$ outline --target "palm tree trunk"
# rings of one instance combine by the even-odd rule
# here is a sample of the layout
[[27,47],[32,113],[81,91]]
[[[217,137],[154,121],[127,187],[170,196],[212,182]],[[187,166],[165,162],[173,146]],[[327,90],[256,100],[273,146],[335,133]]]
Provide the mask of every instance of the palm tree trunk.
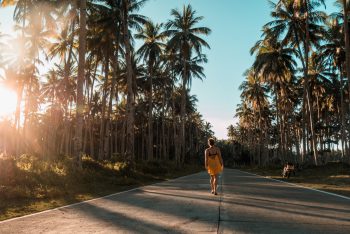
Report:
[[126,145],[126,136],[125,138],[126,132],[126,124],[125,117],[123,120],[121,134],[120,133],[121,141],[121,151],[124,158],[124,160],[126,160],[126,156],[125,154],[126,148],[125,143]]
[[278,149],[278,158],[282,160],[282,161],[284,160],[284,156],[282,148],[282,130],[283,132],[280,113],[279,100],[279,98],[280,100],[279,95],[280,97],[279,92],[276,84],[274,87],[275,97],[276,113],[277,127],[279,128],[278,135],[279,144]]
[[[310,126],[312,146],[313,150],[314,162],[316,166],[318,165],[317,158],[318,160],[317,143],[316,137],[315,133],[313,116],[312,103],[309,87],[308,67],[309,53],[310,40],[309,29],[309,16],[307,11],[306,14],[306,20],[305,24],[306,28],[306,34],[304,46],[305,52],[305,58],[306,64],[305,62],[304,79],[305,79],[304,86],[304,93],[306,90],[307,107],[308,107]],[[305,9],[308,9],[307,1],[305,1]]]
[[105,83],[102,96],[102,108],[100,120],[100,125],[99,142],[99,146],[98,151],[99,149],[98,158],[99,160],[103,160],[105,158],[104,145],[105,126],[107,121],[105,117],[106,107],[107,92],[106,83],[108,82],[106,79]]
[[165,118],[165,99],[166,99],[165,95],[165,91],[164,90],[162,101],[162,111],[161,113],[162,117],[161,115],[162,121],[162,138],[161,136],[162,140],[162,158],[163,158],[167,160],[168,160],[167,153],[166,141],[165,136],[165,121],[166,123]]
[[[119,52],[117,48],[116,54],[113,57],[112,55],[113,70],[113,74],[111,86],[110,90],[109,103],[106,120],[107,121],[106,126],[106,128],[104,138],[104,152],[108,154],[109,151],[113,152],[111,151],[109,146],[112,141],[111,138],[112,137],[111,130],[111,121],[110,117],[112,113],[113,96],[114,97],[115,96],[117,79],[119,68],[117,60]],[[118,45],[119,44],[119,40],[116,44]]]
[[345,156],[345,150],[344,150],[346,142],[345,141],[345,107],[344,103],[343,86],[343,79],[342,70],[342,66],[339,67],[340,75],[340,92],[341,102],[340,107],[341,125],[341,143],[342,147],[341,149],[342,155],[343,160]]
[[173,115],[173,139],[174,153],[174,157],[177,165],[179,165],[180,164],[179,159],[178,141],[177,126],[177,118],[175,112],[175,110],[174,97],[172,101],[173,111],[172,109]]
[[123,19],[123,30],[124,36],[125,52],[127,68],[127,121],[126,144],[126,150],[125,155],[128,162],[133,163],[135,155],[134,154],[134,121],[135,115],[134,117],[135,107],[135,97],[133,89],[133,74],[131,56],[130,35],[129,37],[128,22],[129,0],[124,0]]
[[153,87],[153,80],[152,82],[153,76],[153,59],[151,58],[149,58],[149,77],[148,79],[149,83],[148,106],[149,110],[148,111],[148,156],[147,154],[148,160],[153,160],[153,118],[152,114],[153,110],[152,99],[153,90],[152,85]]
[[108,121],[108,120],[105,116],[107,102],[106,98],[107,99],[108,92],[107,91],[108,86],[109,64],[109,56],[107,51],[107,55],[105,61],[105,81],[103,89],[102,102],[102,110],[100,122],[100,129],[99,142],[100,140],[99,147],[99,154],[98,159],[101,160],[105,159],[106,155],[106,153],[104,150],[104,145],[108,143],[103,141],[105,140],[105,137],[106,126]]
[[83,118],[83,109],[84,105],[83,88],[85,76],[85,63],[86,41],[86,0],[80,0],[80,19],[79,42],[79,59],[78,70],[77,93],[77,100],[76,119],[77,123],[76,124],[75,140],[74,144],[75,152],[75,160],[80,169],[82,166],[81,161],[83,152],[82,151],[82,140]]
[[182,87],[181,100],[181,131],[180,129],[181,140],[180,163],[183,164],[185,156],[186,147],[185,130],[185,125],[186,105],[186,99],[187,91],[186,93],[187,75],[187,60],[186,62],[187,55],[185,52],[184,56],[183,61],[184,59],[183,66],[184,66],[183,71]]
[[[343,0],[343,4],[344,30],[345,43],[346,59],[346,72],[348,80],[349,98],[350,100],[350,81],[349,83],[350,77],[350,43],[349,36],[348,17],[348,7],[347,0]],[[350,155],[348,155],[348,159],[350,163]],[[350,126],[349,124],[349,130],[348,130],[350,133]],[[349,103],[349,110],[350,108],[350,101]]]
[[[306,142],[307,144],[307,137],[306,132],[307,134],[306,127],[306,107],[305,102],[306,98],[305,85],[305,81],[304,84],[303,98],[302,109],[302,138],[302,155],[301,153],[302,162],[303,162],[306,155],[307,149]],[[305,75],[306,67],[306,62],[302,52],[300,44],[301,44],[299,38],[298,33],[295,29],[294,32],[296,41],[297,49],[297,51],[298,51],[302,66]],[[295,11],[295,15],[297,13],[296,9]],[[294,0],[297,1],[299,0]]]

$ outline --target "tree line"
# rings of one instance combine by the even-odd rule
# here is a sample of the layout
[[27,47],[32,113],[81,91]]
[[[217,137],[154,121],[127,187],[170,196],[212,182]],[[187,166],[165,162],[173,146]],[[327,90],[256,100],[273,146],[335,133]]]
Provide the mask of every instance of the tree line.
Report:
[[345,0],[337,0],[333,2],[339,11],[329,14],[324,13],[326,5],[325,0],[280,0],[269,3],[271,8],[271,21],[262,26],[262,36],[251,49],[251,54],[255,57],[253,64],[244,74],[246,80],[240,85],[241,95],[241,103],[237,106],[236,115],[239,120],[236,126],[228,126],[228,134],[230,139],[242,145],[244,149],[249,151],[250,162],[263,165],[288,161],[318,165],[333,159],[350,163],[350,89],[349,80],[350,68],[349,25],[349,2]]
[[198,15],[191,5],[186,5],[179,9],[171,9],[169,21],[162,23],[155,23],[148,17],[138,13],[147,0],[63,0],[58,1],[26,0],[3,0],[0,7],[14,6],[14,26],[17,32],[16,36],[0,33],[1,51],[0,59],[1,83],[17,92],[17,106],[13,119],[1,119],[0,153],[7,155],[35,154],[45,158],[55,159],[60,155],[73,155],[77,166],[81,166],[82,155],[88,155],[99,160],[117,159],[132,163],[138,160],[173,160],[179,165],[194,158],[203,148],[208,137],[213,135],[210,123],[206,122],[196,108],[197,97],[190,92],[192,78],[205,79],[203,64],[208,62],[202,48],[211,48],[203,37],[210,34],[210,29],[200,25],[203,17]]

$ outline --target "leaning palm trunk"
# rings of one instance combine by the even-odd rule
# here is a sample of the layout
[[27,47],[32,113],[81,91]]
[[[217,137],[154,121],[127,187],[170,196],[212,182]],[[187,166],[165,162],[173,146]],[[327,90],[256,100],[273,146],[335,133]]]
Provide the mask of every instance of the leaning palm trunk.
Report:
[[76,119],[77,123],[76,127],[74,147],[75,159],[77,164],[81,169],[82,165],[81,163],[82,155],[82,140],[83,118],[83,108],[84,104],[83,95],[83,87],[85,75],[85,62],[86,40],[86,0],[80,0],[80,21],[79,44],[79,59],[78,70],[77,93],[77,100]]

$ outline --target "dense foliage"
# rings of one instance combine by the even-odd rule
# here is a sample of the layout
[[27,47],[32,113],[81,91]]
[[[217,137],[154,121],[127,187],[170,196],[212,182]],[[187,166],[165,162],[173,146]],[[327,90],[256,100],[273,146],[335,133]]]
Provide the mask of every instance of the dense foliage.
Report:
[[335,1],[340,11],[328,15],[324,12],[325,0],[279,0],[270,3],[272,21],[267,23],[263,27],[262,38],[252,47],[251,52],[255,57],[255,61],[245,74],[246,78],[240,87],[241,91],[241,102],[236,109],[236,115],[239,119],[237,126],[229,126],[228,130],[231,140],[240,143],[244,149],[249,151],[250,162],[263,165],[288,161],[319,165],[331,160],[340,160],[344,162],[350,162],[350,88],[349,82],[350,66],[350,55],[348,22],[349,8],[348,1],[339,0]]
[[204,79],[203,65],[207,60],[201,49],[210,47],[202,37],[210,34],[210,29],[199,25],[202,19],[190,5],[184,6],[181,10],[173,9],[169,21],[158,24],[137,13],[147,1],[143,0],[88,0],[72,1],[9,0],[1,2],[1,7],[14,6],[14,24],[18,34],[10,35],[0,34],[0,56],[1,84],[16,91],[18,99],[16,112],[14,118],[2,119],[0,123],[0,155],[21,155],[25,153],[45,158],[54,159],[61,155],[75,156],[76,165],[82,167],[82,155],[90,155],[93,159],[126,161],[132,163],[138,160],[171,160],[180,165],[197,157],[201,154],[207,138],[213,134],[209,123],[205,122],[196,109],[196,96],[190,94],[190,85],[193,78]]

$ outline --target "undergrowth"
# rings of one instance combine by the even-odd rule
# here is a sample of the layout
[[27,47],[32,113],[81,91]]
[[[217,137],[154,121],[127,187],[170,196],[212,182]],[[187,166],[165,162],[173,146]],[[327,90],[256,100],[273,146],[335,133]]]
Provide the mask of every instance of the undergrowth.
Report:
[[31,213],[93,198],[156,182],[181,176],[202,170],[202,167],[198,165],[186,165],[180,168],[171,162],[161,162],[157,161],[143,162],[139,162],[132,165],[122,162],[97,161],[89,157],[83,157],[81,169],[77,169],[72,158],[65,157],[58,160],[45,160],[29,155],[23,155],[18,158],[0,158],[0,220]]

